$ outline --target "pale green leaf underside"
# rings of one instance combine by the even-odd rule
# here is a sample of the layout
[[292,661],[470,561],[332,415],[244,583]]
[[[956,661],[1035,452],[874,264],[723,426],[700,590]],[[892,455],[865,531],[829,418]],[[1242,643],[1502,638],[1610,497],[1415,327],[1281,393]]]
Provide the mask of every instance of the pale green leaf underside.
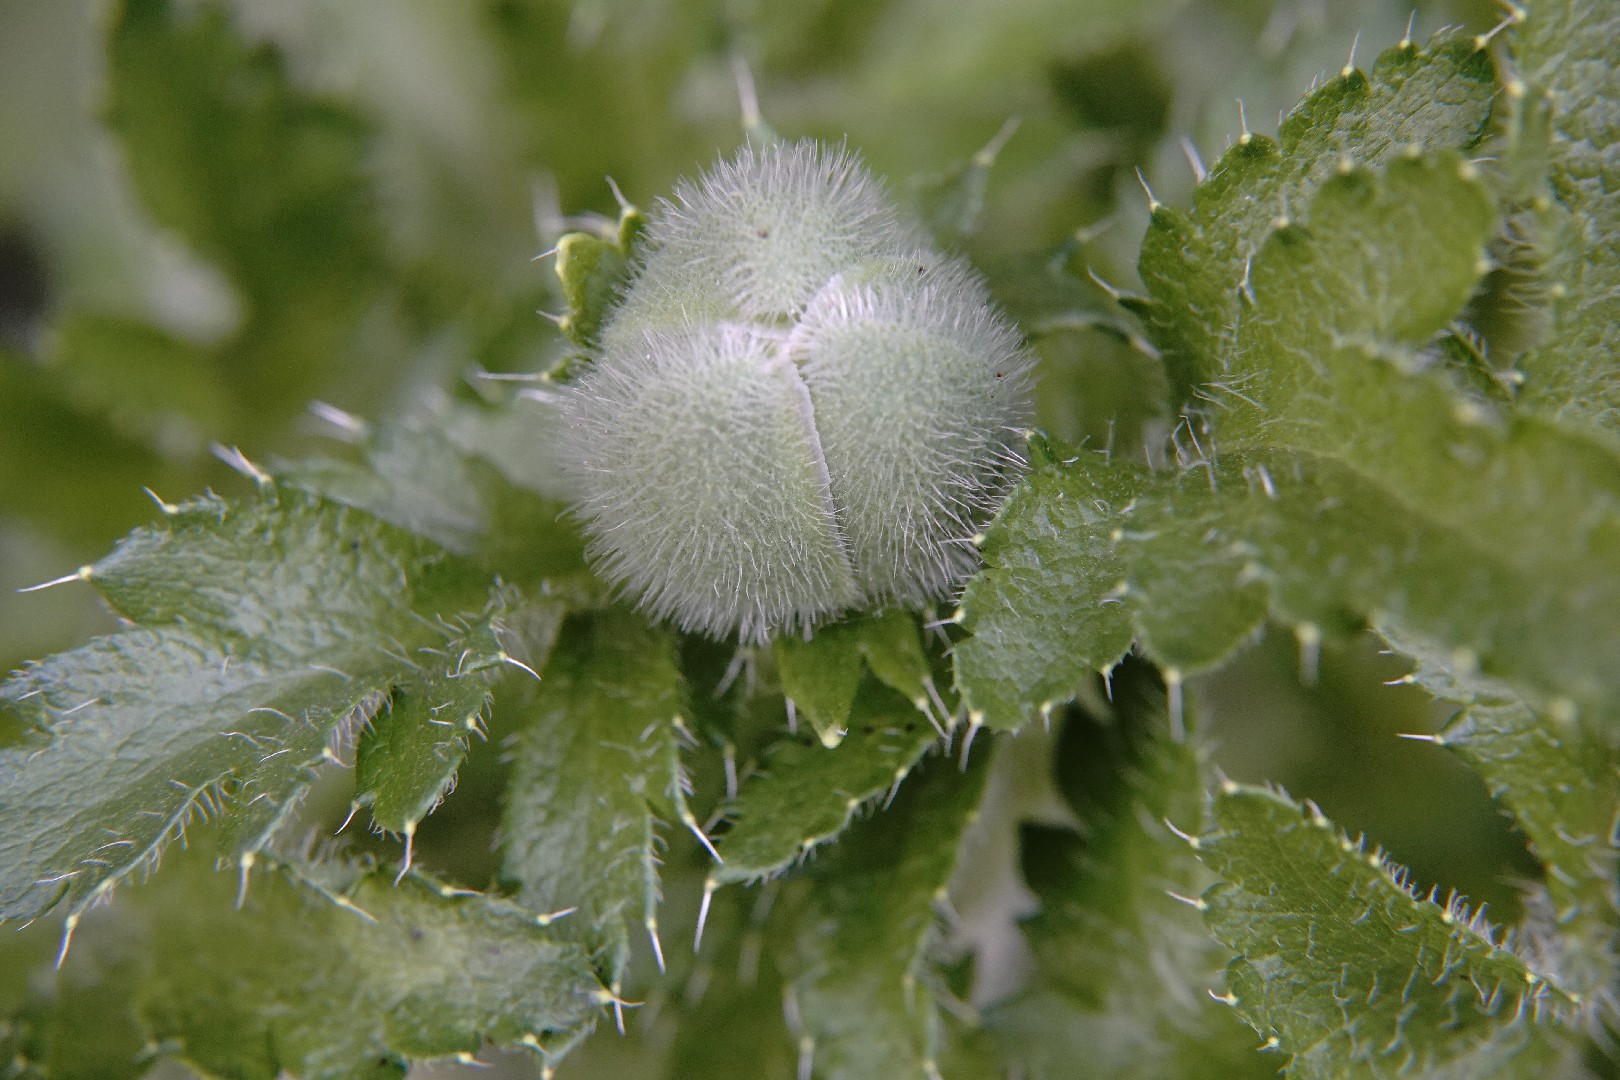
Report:
[[1520,359],[1525,404],[1575,423],[1588,423],[1620,433],[1620,246],[1614,242],[1620,228],[1620,144],[1620,68],[1613,59],[1620,53],[1620,9],[1606,0],[1537,0],[1524,6],[1528,15],[1513,31],[1513,50],[1532,99],[1544,98],[1551,120],[1548,185],[1555,205],[1541,216],[1549,237],[1553,321],[1549,340]]
[[850,829],[812,875],[816,887],[800,917],[791,951],[792,987],[806,1049],[818,1077],[828,1080],[861,1080],[868,1077],[927,1080],[937,1075],[940,1033],[926,953],[935,933],[936,906],[955,866],[963,828],[978,806],[988,755],[981,751],[963,772],[948,760],[934,760],[902,787],[893,806]]
[[1197,854],[1223,880],[1203,895],[1210,930],[1237,955],[1227,969],[1227,992],[1240,1016],[1291,1058],[1289,1076],[1316,1077],[1414,1075],[1488,1050],[1489,1057],[1476,1059],[1476,1075],[1537,1039],[1529,1024],[1572,1004],[1566,995],[1501,943],[1501,936],[1456,906],[1416,898],[1405,888],[1403,872],[1352,842],[1315,811],[1271,790],[1228,785],[1213,800],[1213,830],[1196,839]]
[[356,462],[317,458],[277,465],[273,470],[278,482],[356,508],[430,540],[452,552],[472,558],[510,580],[529,581],[539,576],[576,575],[583,566],[582,541],[565,521],[554,479],[546,486],[542,473],[556,468],[553,440],[561,419],[552,412],[520,401],[486,408],[470,405],[451,406],[408,423],[384,423],[365,428],[359,437],[365,460]]
[[316,766],[401,683],[448,676],[456,664],[441,653],[453,631],[433,620],[484,607],[484,587],[439,549],[360,513],[271,486],[254,499],[231,503],[209,497],[186,505],[133,534],[84,576],[133,626],[28,667],[0,689],[0,705],[23,723],[25,742],[0,752],[0,916],[29,918],[61,902],[75,913],[132,870],[152,862],[195,815],[227,810],[228,828],[242,853],[257,849],[309,784]]
[[571,935],[587,943],[616,982],[629,956],[629,920],[655,934],[659,894],[657,825],[675,819],[690,822],[679,755],[682,678],[676,663],[673,636],[635,616],[612,609],[566,621],[561,630],[526,727],[517,736],[503,822],[503,875],[519,887],[518,901],[544,915],[570,910],[561,926]]
[[869,677],[857,693],[846,736],[835,748],[825,748],[812,739],[785,739],[768,752],[761,772],[744,783],[727,813],[732,825],[717,844],[722,861],[711,873],[716,882],[746,881],[778,874],[804,855],[841,833],[864,803],[897,786],[938,737],[929,720],[908,701]]

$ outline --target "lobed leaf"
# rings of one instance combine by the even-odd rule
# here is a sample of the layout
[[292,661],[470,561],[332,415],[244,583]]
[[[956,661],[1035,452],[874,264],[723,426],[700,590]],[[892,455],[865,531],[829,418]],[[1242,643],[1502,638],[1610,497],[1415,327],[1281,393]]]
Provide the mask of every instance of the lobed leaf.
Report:
[[588,946],[616,993],[630,955],[628,918],[643,926],[657,945],[659,820],[677,819],[697,830],[684,800],[686,779],[680,761],[682,679],[675,658],[673,636],[632,615],[611,609],[571,619],[563,625],[526,727],[515,738],[503,825],[504,875],[518,887],[518,901],[548,917],[569,911],[564,930]]
[[1539,935],[1539,944],[1558,983],[1589,1000],[1609,984],[1620,939],[1620,895],[1616,882],[1617,856],[1613,826],[1620,814],[1620,776],[1615,772],[1613,744],[1592,723],[1558,710],[1537,712],[1502,682],[1451,669],[1447,659],[1386,631],[1395,648],[1413,657],[1417,667],[1406,679],[1461,708],[1441,732],[1428,738],[1456,752],[1481,776],[1492,793],[1512,815],[1547,872],[1544,882],[1534,886],[1532,909],[1528,929]]
[[[1219,423],[1192,420],[1177,470],[1158,474],[1088,456],[1044,471],[1005,511],[985,548],[989,569],[966,594],[965,624],[989,643],[959,650],[958,674],[970,703],[992,703],[1007,727],[1023,721],[1011,683],[998,701],[976,663],[982,647],[1065,635],[1068,649],[1050,653],[1037,643],[1016,648],[1011,668],[1039,695],[1073,685],[1081,664],[1116,655],[1121,617],[1172,678],[1219,663],[1272,616],[1296,625],[1305,646],[1370,621],[1442,644],[1464,666],[1501,677],[1536,700],[1573,702],[1603,710],[1620,695],[1620,639],[1608,614],[1620,600],[1620,460],[1609,447],[1534,418],[1501,416],[1459,389],[1419,351],[1466,300],[1479,274],[1492,223],[1489,200],[1468,164],[1401,158],[1379,176],[1352,169],[1323,182],[1302,224],[1278,227],[1249,264],[1252,299],[1221,380],[1209,385]],[[980,597],[1012,597],[975,618],[974,603]],[[1029,566],[1031,585],[1015,592],[1010,580]],[[1044,586],[1048,594],[1030,606],[1018,602]],[[1125,614],[1099,612],[1117,599]]]
[[1569,995],[1508,946],[1502,936],[1455,899],[1443,904],[1417,896],[1407,888],[1404,871],[1340,833],[1321,813],[1274,791],[1228,784],[1213,799],[1212,829],[1192,842],[1199,856],[1222,880],[1202,896],[1206,921],[1216,937],[1238,955],[1226,968],[1227,1001],[1270,1045],[1290,1056],[1289,1076],[1312,1077],[1427,1075],[1445,1066],[1462,1067],[1458,1075],[1490,1076],[1520,1053],[1547,1054],[1544,1036],[1532,1025],[1572,1005]]
[[24,742],[0,750],[0,917],[29,919],[61,903],[74,917],[131,871],[152,864],[197,814],[224,813],[244,867],[306,790],[319,767],[400,685],[439,680],[500,661],[497,654],[459,665],[441,652],[458,629],[436,620],[482,609],[488,584],[433,545],[355,511],[268,484],[257,497],[234,503],[209,496],[170,510],[159,523],[133,532],[113,553],[80,573],[132,626],[30,666],[0,687],[0,706],[22,723]]
[[784,739],[767,751],[762,770],[744,783],[726,813],[732,825],[716,843],[722,861],[711,872],[712,883],[738,882],[773,876],[844,831],[862,805],[887,791],[896,790],[938,737],[931,723],[900,695],[868,677],[855,696],[846,737],[831,749],[812,740]]
[[1191,210],[1183,213],[1156,205],[1142,248],[1139,270],[1151,300],[1136,305],[1164,354],[1178,397],[1194,394],[1198,385],[1227,373],[1236,349],[1249,264],[1279,223],[1297,218],[1319,185],[1346,164],[1383,166],[1415,146],[1426,152],[1470,149],[1483,138],[1496,86],[1489,54],[1472,39],[1441,33],[1421,48],[1407,40],[1381,54],[1369,75],[1351,67],[1311,92],[1284,120],[1277,141],[1245,131],[1198,187]]
[[1133,477],[1097,475],[1097,485],[1075,486],[1064,463],[1048,461],[1037,466],[1004,503],[981,546],[986,568],[967,583],[957,622],[973,635],[955,647],[955,679],[971,719],[995,729],[1014,729],[1071,697],[1092,674],[1110,669],[1131,646],[1133,631],[1128,614],[1111,594],[1123,576],[1111,536],[1118,522],[1117,509],[1127,503]]
[[1613,435],[1620,430],[1620,275],[1620,253],[1614,242],[1620,223],[1620,122],[1613,105],[1620,97],[1620,75],[1612,60],[1620,46],[1620,12],[1602,0],[1538,0],[1523,7],[1512,30],[1513,54],[1523,74],[1508,87],[1520,108],[1545,110],[1548,136],[1546,181],[1539,214],[1541,231],[1549,238],[1547,276],[1551,278],[1551,336],[1519,359],[1524,405],[1572,423],[1592,426]]
[[[374,827],[411,838],[419,822],[433,810],[453,786],[458,769],[467,752],[471,734],[483,735],[483,715],[489,703],[493,676],[510,662],[495,624],[487,618],[446,643],[443,652],[447,663],[394,690],[388,701],[359,734],[355,754],[356,806],[369,806]],[[504,614],[512,600],[503,596],[495,602]]]
[[936,933],[936,910],[954,869],[964,828],[976,813],[989,757],[983,751],[960,771],[947,761],[935,760],[904,786],[891,807],[851,828],[811,874],[814,889],[798,919],[791,952],[791,990],[801,1036],[801,1061],[810,1061],[816,1076],[836,1080],[879,1076],[923,1080],[937,1075],[942,1032],[934,998],[938,976],[929,970],[928,953]]

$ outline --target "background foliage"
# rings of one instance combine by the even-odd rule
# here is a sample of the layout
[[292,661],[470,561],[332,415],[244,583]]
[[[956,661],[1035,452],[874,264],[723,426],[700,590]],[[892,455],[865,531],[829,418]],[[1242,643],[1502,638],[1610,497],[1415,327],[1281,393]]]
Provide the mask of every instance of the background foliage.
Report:
[[[1609,0],[1544,0],[1502,12],[1487,4],[1215,0],[553,3],[0,0],[0,663],[17,673],[0,687],[0,918],[25,927],[0,939],[0,1077],[455,1075],[475,1055],[511,1076],[862,1077],[1615,1076],[1615,713],[1620,704],[1620,198],[1620,17]],[[750,650],[671,633],[616,605],[586,570],[548,458],[546,393],[498,376],[568,372],[635,234],[604,178],[644,207],[744,138],[738,69],[751,72],[766,122],[779,133],[849,140],[923,221],[976,263],[1041,358],[1032,470],[981,542],[986,565],[953,612],[858,614],[804,642]]]

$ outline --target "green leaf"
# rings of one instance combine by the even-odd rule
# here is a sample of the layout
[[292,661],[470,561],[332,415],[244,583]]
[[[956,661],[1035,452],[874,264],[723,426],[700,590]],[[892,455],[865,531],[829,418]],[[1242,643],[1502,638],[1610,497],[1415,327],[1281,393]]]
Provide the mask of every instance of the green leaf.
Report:
[[1314,1077],[1411,1075],[1468,1059],[1475,1075],[1483,1075],[1527,1044],[1539,1053],[1530,1021],[1547,1019],[1573,1004],[1567,994],[1505,944],[1503,936],[1455,900],[1443,904],[1411,894],[1402,870],[1340,833],[1317,811],[1270,790],[1228,784],[1214,798],[1211,830],[1193,841],[1200,858],[1223,880],[1204,894],[1205,917],[1212,932],[1237,955],[1226,971],[1228,1002],[1271,1045],[1291,1056],[1289,1076]]
[[826,748],[813,739],[783,739],[767,751],[762,770],[743,784],[727,812],[732,825],[717,843],[722,862],[710,874],[713,884],[751,880],[776,875],[818,846],[840,835],[865,802],[896,788],[938,738],[932,724],[900,695],[869,677],[857,691],[846,737],[834,748]]
[[549,662],[527,726],[517,737],[503,823],[504,875],[517,885],[520,903],[549,917],[567,911],[564,930],[588,946],[617,993],[630,955],[629,919],[645,929],[658,947],[659,821],[679,820],[695,831],[699,828],[685,804],[685,776],[680,760],[682,683],[671,634],[625,612],[607,610],[565,622]]
[[1616,881],[1617,854],[1613,826],[1620,814],[1620,776],[1616,772],[1612,745],[1594,725],[1562,712],[1536,712],[1506,685],[1473,672],[1458,673],[1449,667],[1447,657],[1424,652],[1419,646],[1385,631],[1393,646],[1416,660],[1416,668],[1407,678],[1440,699],[1462,707],[1440,734],[1427,737],[1459,754],[1483,779],[1492,793],[1511,813],[1548,872],[1543,884],[1546,912],[1532,912],[1532,919],[1551,923],[1543,944],[1558,983],[1588,999],[1613,978],[1613,958],[1620,946],[1620,888]]
[[1620,74],[1611,60],[1620,48],[1620,12],[1603,0],[1538,0],[1526,5],[1512,32],[1513,55],[1523,71],[1522,81],[1509,87],[1534,110],[1546,110],[1550,137],[1546,191],[1540,215],[1542,230],[1549,238],[1549,275],[1552,280],[1552,336],[1518,362],[1525,379],[1521,396],[1525,405],[1578,424],[1590,424],[1614,434],[1620,431],[1620,277],[1620,253],[1613,239],[1620,234],[1620,202],[1613,194],[1620,186],[1620,121],[1613,104],[1620,99]]
[[1184,214],[1158,205],[1143,243],[1139,271],[1152,299],[1138,307],[1163,353],[1179,397],[1191,395],[1199,383],[1223,377],[1237,348],[1248,265],[1281,221],[1295,220],[1320,184],[1349,161],[1359,166],[1388,164],[1414,146],[1428,152],[1471,149],[1483,138],[1496,86],[1489,54],[1469,38],[1441,33],[1421,49],[1406,40],[1380,55],[1370,75],[1351,68],[1323,84],[1297,105],[1282,124],[1278,141],[1245,132],[1198,186],[1191,211]]
[[[1382,177],[1353,169],[1324,181],[1304,220],[1275,230],[1249,264],[1251,301],[1220,380],[1208,387],[1218,423],[1194,417],[1177,443],[1179,469],[1153,473],[1086,453],[1065,466],[1044,468],[1006,510],[985,547],[988,570],[966,594],[965,624],[989,643],[959,650],[958,671],[967,699],[993,722],[1012,727],[1027,717],[1016,687],[1061,697],[1086,664],[1118,655],[1118,621],[1098,612],[1119,600],[1138,637],[1172,680],[1223,661],[1271,616],[1294,624],[1308,655],[1325,633],[1344,633],[1370,621],[1441,645],[1463,665],[1500,676],[1536,700],[1605,708],[1620,697],[1620,638],[1610,614],[1620,600],[1620,459],[1609,448],[1531,417],[1503,417],[1461,391],[1419,351],[1464,303],[1478,276],[1492,221],[1488,199],[1466,163],[1401,158]],[[1014,682],[978,658],[1012,643]]]
[[[374,827],[406,837],[406,867],[410,866],[410,843],[419,822],[433,810],[453,786],[458,769],[467,752],[471,734],[483,735],[483,720],[494,675],[509,661],[494,615],[478,622],[444,644],[442,666],[425,670],[417,679],[398,687],[358,736],[355,759],[356,807],[369,806]],[[498,596],[492,605],[500,617],[513,598]]]
[[1171,739],[1164,686],[1148,664],[1130,658],[1113,673],[1111,705],[1098,700],[1066,711],[1056,757],[1059,785],[1076,817],[1076,828],[1026,824],[1022,828],[1023,872],[1041,907],[1022,924],[1035,961],[1036,976],[1021,993],[989,1010],[985,1023],[1006,1059],[1021,1064],[1032,1078],[1069,1077],[1077,1060],[1087,1061],[1087,1076],[1099,1078],[1227,1078],[1276,1075],[1276,1060],[1256,1053],[1253,1034],[1209,996],[1229,955],[1206,931],[1198,912],[1181,898],[1195,896],[1209,884],[1209,874],[1164,823],[1198,821],[1204,800],[1201,765],[1193,746]]
[[938,1075],[941,1034],[934,995],[939,978],[927,962],[936,933],[936,910],[955,867],[964,828],[977,810],[989,756],[982,751],[960,770],[947,760],[934,760],[901,789],[892,806],[851,828],[814,870],[814,889],[798,921],[792,953],[792,991],[801,1033],[801,1052],[812,1061],[816,1075],[831,1080],[876,1077],[923,1080]]
[[835,748],[844,736],[865,665],[858,647],[860,623],[847,621],[818,629],[808,640],[796,637],[780,637],[773,642],[773,650],[784,694],[790,707],[807,719],[825,748]]
[[[209,1074],[267,1080],[290,1073],[308,1080],[344,1080],[403,1076],[409,1061],[475,1053],[485,1044],[560,1052],[592,1027],[606,997],[582,950],[512,903],[440,884],[413,872],[394,885],[392,874],[341,863],[299,864],[272,859],[235,910],[236,875],[216,873],[199,854],[186,854],[148,883],[121,894],[117,904],[91,917],[49,995],[57,1000],[45,1033],[69,1061],[84,1054],[64,1045],[74,1032],[61,1008],[96,987],[109,1021],[129,1015],[146,1042],[108,1042],[144,1059],[155,1047]],[[141,1075],[150,1062],[125,1059],[126,1076]],[[95,1075],[78,1069],[53,1075]]]
[[968,582],[957,621],[973,635],[955,649],[956,682],[972,719],[995,729],[1013,729],[1070,698],[1096,672],[1109,670],[1131,646],[1133,631],[1128,614],[1111,595],[1124,573],[1111,535],[1119,520],[1116,508],[1127,504],[1132,478],[1122,474],[1100,476],[1098,489],[1077,488],[1065,467],[1050,463],[1039,465],[1003,505],[982,546],[986,569]]
[[932,717],[937,692],[919,636],[915,617],[895,609],[876,616],[861,615],[817,629],[810,639],[783,637],[772,642],[784,694],[796,710],[805,714],[825,747],[835,747],[844,736],[863,671],[868,668],[884,684],[910,698],[919,711]]
[[455,631],[434,621],[483,608],[488,584],[436,547],[355,511],[266,484],[257,497],[234,503],[209,496],[170,510],[159,523],[133,532],[111,555],[79,572],[132,626],[31,666],[0,688],[0,707],[21,721],[26,738],[0,752],[0,917],[29,918],[62,903],[72,918],[133,870],[152,864],[195,816],[224,812],[237,836],[237,855],[247,863],[308,787],[318,767],[387,699],[393,686],[441,678],[457,664],[440,653]]

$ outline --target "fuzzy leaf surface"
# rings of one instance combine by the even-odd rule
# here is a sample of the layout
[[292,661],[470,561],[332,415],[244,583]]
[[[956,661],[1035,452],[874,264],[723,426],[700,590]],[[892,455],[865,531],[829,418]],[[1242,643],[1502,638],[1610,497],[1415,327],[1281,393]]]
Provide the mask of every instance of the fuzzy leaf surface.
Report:
[[1416,897],[1405,887],[1404,872],[1346,837],[1319,813],[1271,790],[1228,785],[1214,798],[1211,831],[1196,839],[1198,856],[1223,880],[1203,894],[1210,931],[1237,954],[1226,970],[1227,992],[1238,1015],[1290,1056],[1290,1077],[1395,1076],[1469,1060],[1473,1075],[1487,1075],[1516,1054],[1544,1052],[1530,1020],[1571,1004],[1566,994],[1500,942],[1502,936],[1460,908]]
[[[277,480],[357,508],[479,562],[510,581],[529,583],[539,576],[577,575],[583,567],[582,543],[576,532],[561,520],[564,504],[523,483],[530,477],[511,478],[493,455],[544,457],[549,416],[536,416],[515,406],[483,408],[464,406],[409,422],[388,422],[366,427],[360,436],[361,461],[315,458],[275,466]],[[507,428],[524,427],[527,438]]]
[[691,820],[685,805],[679,730],[683,685],[671,634],[632,615],[610,610],[572,619],[563,625],[526,727],[517,737],[503,823],[505,876],[518,886],[520,903],[544,915],[573,910],[559,926],[588,947],[615,984],[629,956],[629,921],[656,935],[660,822]]
[[136,531],[85,575],[131,627],[29,666],[0,688],[0,706],[21,724],[25,741],[0,751],[0,916],[30,918],[60,903],[75,913],[131,871],[154,860],[196,814],[223,810],[240,854],[260,848],[355,721],[368,717],[396,685],[440,677],[449,631],[432,620],[482,610],[488,585],[439,548],[361,513],[272,486],[248,501],[201,498]]
[[1524,7],[1528,15],[1514,28],[1513,50],[1535,108],[1546,108],[1550,125],[1547,184],[1554,203],[1541,215],[1551,242],[1549,271],[1553,281],[1551,338],[1520,360],[1526,404],[1575,423],[1594,425],[1612,434],[1620,431],[1620,248],[1613,242],[1620,230],[1620,128],[1620,71],[1612,60],[1620,46],[1620,10],[1602,0],[1539,0]]
[[947,759],[934,760],[904,786],[889,809],[855,825],[815,868],[814,890],[798,920],[791,961],[796,973],[792,981],[803,1036],[808,1038],[816,1076],[836,1080],[877,1076],[921,1080],[936,1075],[941,1036],[932,987],[938,977],[928,970],[928,951],[936,932],[936,905],[955,867],[964,827],[978,806],[989,755],[982,749],[963,772]]
[[899,785],[938,737],[930,722],[900,695],[868,677],[857,694],[846,737],[830,750],[810,739],[784,739],[767,752],[762,770],[743,784],[727,815],[733,824],[716,845],[723,860],[711,874],[717,882],[746,881],[778,874],[813,849],[841,834],[864,803]]
[[[405,685],[397,686],[384,706],[361,731],[356,745],[356,805],[369,806],[374,827],[408,837],[449,791],[474,734],[482,735],[482,722],[495,673],[501,670],[507,653],[495,625],[486,618],[446,642],[441,663]],[[496,601],[504,609],[509,598]]]

